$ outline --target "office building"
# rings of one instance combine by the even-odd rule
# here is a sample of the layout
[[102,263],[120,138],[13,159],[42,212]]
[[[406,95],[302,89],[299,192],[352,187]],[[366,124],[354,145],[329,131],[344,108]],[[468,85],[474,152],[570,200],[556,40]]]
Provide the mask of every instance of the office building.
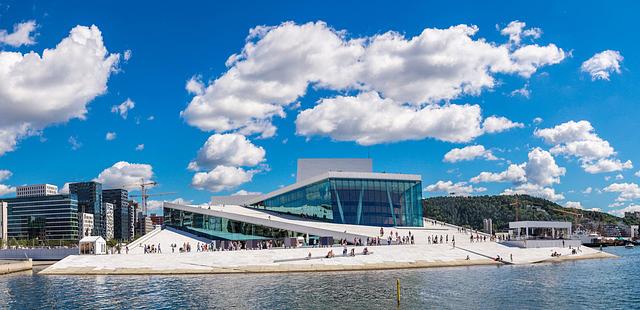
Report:
[[128,191],[124,189],[110,189],[102,191],[102,198],[103,202],[107,202],[113,204],[114,208],[114,239],[123,241],[132,240],[133,228],[134,219],[129,219],[133,216],[128,199]]
[[94,218],[94,231],[91,235],[99,235],[106,239],[106,233],[102,205],[102,184],[97,182],[92,181],[90,182],[69,183],[69,193],[77,196],[78,202],[78,208],[79,212],[93,214]]
[[48,184],[37,184],[34,185],[17,186],[16,191],[16,198],[29,197],[45,196],[52,195],[58,195],[58,187],[54,185]]
[[[236,240],[294,237],[304,234],[317,235],[321,225],[347,227],[362,225],[378,227],[392,227],[397,226],[422,227],[423,223],[421,202],[422,198],[422,184],[420,175],[372,172],[371,159],[325,159],[313,160],[303,159],[298,162],[298,176],[304,176],[293,184],[263,195],[233,198],[238,203],[234,206],[216,206],[216,201],[231,201],[225,197],[213,197],[212,206],[184,206],[164,202],[164,225],[187,231],[211,239]],[[264,221],[264,218],[271,218],[270,213],[296,221],[295,226],[285,222]]]
[[130,199],[128,203],[129,205],[129,240],[133,240],[135,237],[136,231],[136,227],[138,220],[137,216],[139,211],[139,206],[138,202],[131,200]]
[[36,239],[39,241],[56,241],[60,240],[77,241],[79,236],[78,217],[78,200],[74,194],[66,195],[52,195],[3,199],[7,204],[7,235],[9,239]]
[[138,215],[135,229],[135,233],[137,236],[141,236],[146,234],[150,232],[154,229],[154,226],[149,216],[145,216],[140,212]]
[[104,239],[108,241],[108,240],[112,240],[114,237],[114,205],[110,203],[103,203],[102,206],[104,222],[105,235]]
[[6,247],[7,231],[7,211],[8,207],[6,202],[0,200],[0,248],[2,248]]
[[490,219],[483,219],[483,231],[488,234],[492,235],[493,233],[493,228],[492,219],[488,218]]
[[164,222],[164,217],[160,215],[154,214],[156,213],[151,213],[150,216],[149,216],[153,226],[157,226],[158,225],[162,226]]
[[93,214],[87,213],[78,213],[79,235],[80,233],[79,239],[82,239],[84,237],[91,236],[91,232],[93,231],[94,227],[94,223]]

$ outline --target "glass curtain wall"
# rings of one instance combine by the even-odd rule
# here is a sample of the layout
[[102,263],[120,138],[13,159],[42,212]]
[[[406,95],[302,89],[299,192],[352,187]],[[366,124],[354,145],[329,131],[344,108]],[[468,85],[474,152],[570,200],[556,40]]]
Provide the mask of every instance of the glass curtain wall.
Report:
[[210,239],[221,240],[250,240],[273,239],[281,239],[287,237],[293,237],[304,236],[303,234],[280,229],[247,223],[203,214],[168,208],[164,208],[164,225],[192,233],[196,235]]
[[323,221],[348,224],[379,226],[422,226],[422,208],[421,204],[422,194],[421,181],[415,181],[377,180],[371,179],[328,179],[270,198],[253,206],[271,211],[299,216]]

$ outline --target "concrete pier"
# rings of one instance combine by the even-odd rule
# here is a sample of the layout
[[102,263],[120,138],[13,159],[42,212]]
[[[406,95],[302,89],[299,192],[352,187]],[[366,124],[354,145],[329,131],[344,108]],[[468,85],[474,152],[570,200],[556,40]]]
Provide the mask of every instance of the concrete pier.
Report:
[[22,271],[31,270],[33,267],[31,258],[27,260],[18,261],[0,260],[0,275],[12,273]]

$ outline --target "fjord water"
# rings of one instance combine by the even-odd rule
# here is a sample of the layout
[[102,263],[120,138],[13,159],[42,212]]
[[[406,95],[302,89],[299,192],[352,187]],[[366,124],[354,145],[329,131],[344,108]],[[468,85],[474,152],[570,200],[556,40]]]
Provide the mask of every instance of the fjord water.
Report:
[[150,309],[230,309],[326,309],[333,308],[372,309],[396,309],[395,291],[396,279],[401,281],[401,309],[503,309],[507,308],[534,309],[631,309],[640,307],[640,248],[628,249],[618,247],[604,249],[621,257],[617,259],[586,260],[551,264],[516,266],[485,266],[446,268],[330,273],[248,274],[169,276],[44,276],[28,273],[0,276],[0,308],[25,309],[133,308]]

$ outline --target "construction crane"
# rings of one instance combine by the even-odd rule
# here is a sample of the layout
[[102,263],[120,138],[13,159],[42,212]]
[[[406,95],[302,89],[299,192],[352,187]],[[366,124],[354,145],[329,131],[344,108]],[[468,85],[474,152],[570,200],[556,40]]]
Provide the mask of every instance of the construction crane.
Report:
[[516,222],[519,221],[519,213],[520,205],[519,196],[517,195],[515,195],[515,202],[513,202],[506,205],[511,206],[515,206],[515,220]]
[[583,214],[569,211],[555,208],[553,210],[561,213],[570,214],[574,216],[573,218],[574,224],[576,227],[576,229],[579,223],[578,219],[582,219],[583,218]]
[[146,217],[148,197],[149,198],[150,197],[161,196],[177,194],[176,192],[166,192],[149,194],[145,192],[145,194],[140,194],[130,195],[128,196],[132,198],[136,198],[138,197],[142,198],[143,202],[142,207],[143,205],[143,211]]
[[144,178],[141,178],[139,183],[134,183],[122,185],[122,188],[132,187],[133,186],[140,187],[141,194],[139,195],[141,198],[143,211],[146,217],[147,205],[147,197],[150,195],[147,195],[146,191],[148,187],[156,186],[158,183],[154,181],[145,182]]

